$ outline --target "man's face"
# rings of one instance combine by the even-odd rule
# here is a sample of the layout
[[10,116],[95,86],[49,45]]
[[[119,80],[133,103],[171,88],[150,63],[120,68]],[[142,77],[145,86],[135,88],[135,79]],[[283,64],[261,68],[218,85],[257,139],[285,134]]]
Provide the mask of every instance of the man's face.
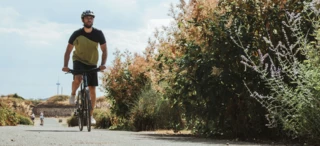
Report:
[[93,24],[94,18],[91,16],[85,16],[83,19],[84,26],[87,28],[91,28]]

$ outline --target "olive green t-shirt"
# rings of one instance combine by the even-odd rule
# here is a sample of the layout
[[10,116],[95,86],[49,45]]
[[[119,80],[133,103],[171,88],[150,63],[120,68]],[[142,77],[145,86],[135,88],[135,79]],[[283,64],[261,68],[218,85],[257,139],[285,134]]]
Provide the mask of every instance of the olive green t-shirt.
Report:
[[88,33],[87,34],[84,30],[84,28],[80,28],[73,33],[69,39],[68,43],[74,45],[75,47],[75,49],[73,53],[73,58],[72,56],[73,61],[79,61],[85,64],[90,65],[97,65],[98,63],[99,56],[98,49],[98,44],[102,45],[106,43],[106,41],[103,33],[101,30],[94,28],[93,28],[92,32]]

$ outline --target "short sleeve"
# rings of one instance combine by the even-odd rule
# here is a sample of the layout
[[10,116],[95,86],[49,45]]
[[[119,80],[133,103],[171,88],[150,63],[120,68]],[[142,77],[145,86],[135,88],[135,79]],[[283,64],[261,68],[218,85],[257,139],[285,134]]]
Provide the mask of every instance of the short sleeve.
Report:
[[72,45],[73,45],[73,43],[75,40],[77,36],[77,31],[73,32],[73,33],[70,37],[68,43]]
[[99,40],[99,44],[102,45],[106,43],[105,37],[102,31],[100,31]]

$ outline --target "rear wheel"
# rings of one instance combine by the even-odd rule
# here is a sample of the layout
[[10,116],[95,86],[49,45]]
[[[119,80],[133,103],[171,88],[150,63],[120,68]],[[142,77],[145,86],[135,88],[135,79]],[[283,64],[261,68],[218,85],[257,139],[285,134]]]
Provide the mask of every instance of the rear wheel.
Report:
[[81,111],[79,111],[78,116],[78,120],[79,130],[82,131],[83,129],[83,123],[84,125],[83,118],[83,112]]

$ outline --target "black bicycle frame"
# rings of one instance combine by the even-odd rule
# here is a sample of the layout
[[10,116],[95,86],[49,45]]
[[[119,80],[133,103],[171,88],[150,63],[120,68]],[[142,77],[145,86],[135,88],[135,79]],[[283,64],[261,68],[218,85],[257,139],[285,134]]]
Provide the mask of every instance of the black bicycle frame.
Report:
[[[85,88],[88,87],[87,74],[88,73],[83,73],[83,83],[81,87],[81,91],[85,91]],[[83,94],[83,93],[82,92],[82,94]]]
[[[81,90],[79,91],[85,92],[85,88],[88,87],[87,74],[91,72],[96,72],[100,71],[100,68],[93,68],[95,69],[87,70],[75,70],[69,69],[69,73],[76,74],[81,74],[83,77],[83,81],[80,88]],[[86,97],[81,97],[84,98]],[[81,94],[83,94],[82,92]]]

